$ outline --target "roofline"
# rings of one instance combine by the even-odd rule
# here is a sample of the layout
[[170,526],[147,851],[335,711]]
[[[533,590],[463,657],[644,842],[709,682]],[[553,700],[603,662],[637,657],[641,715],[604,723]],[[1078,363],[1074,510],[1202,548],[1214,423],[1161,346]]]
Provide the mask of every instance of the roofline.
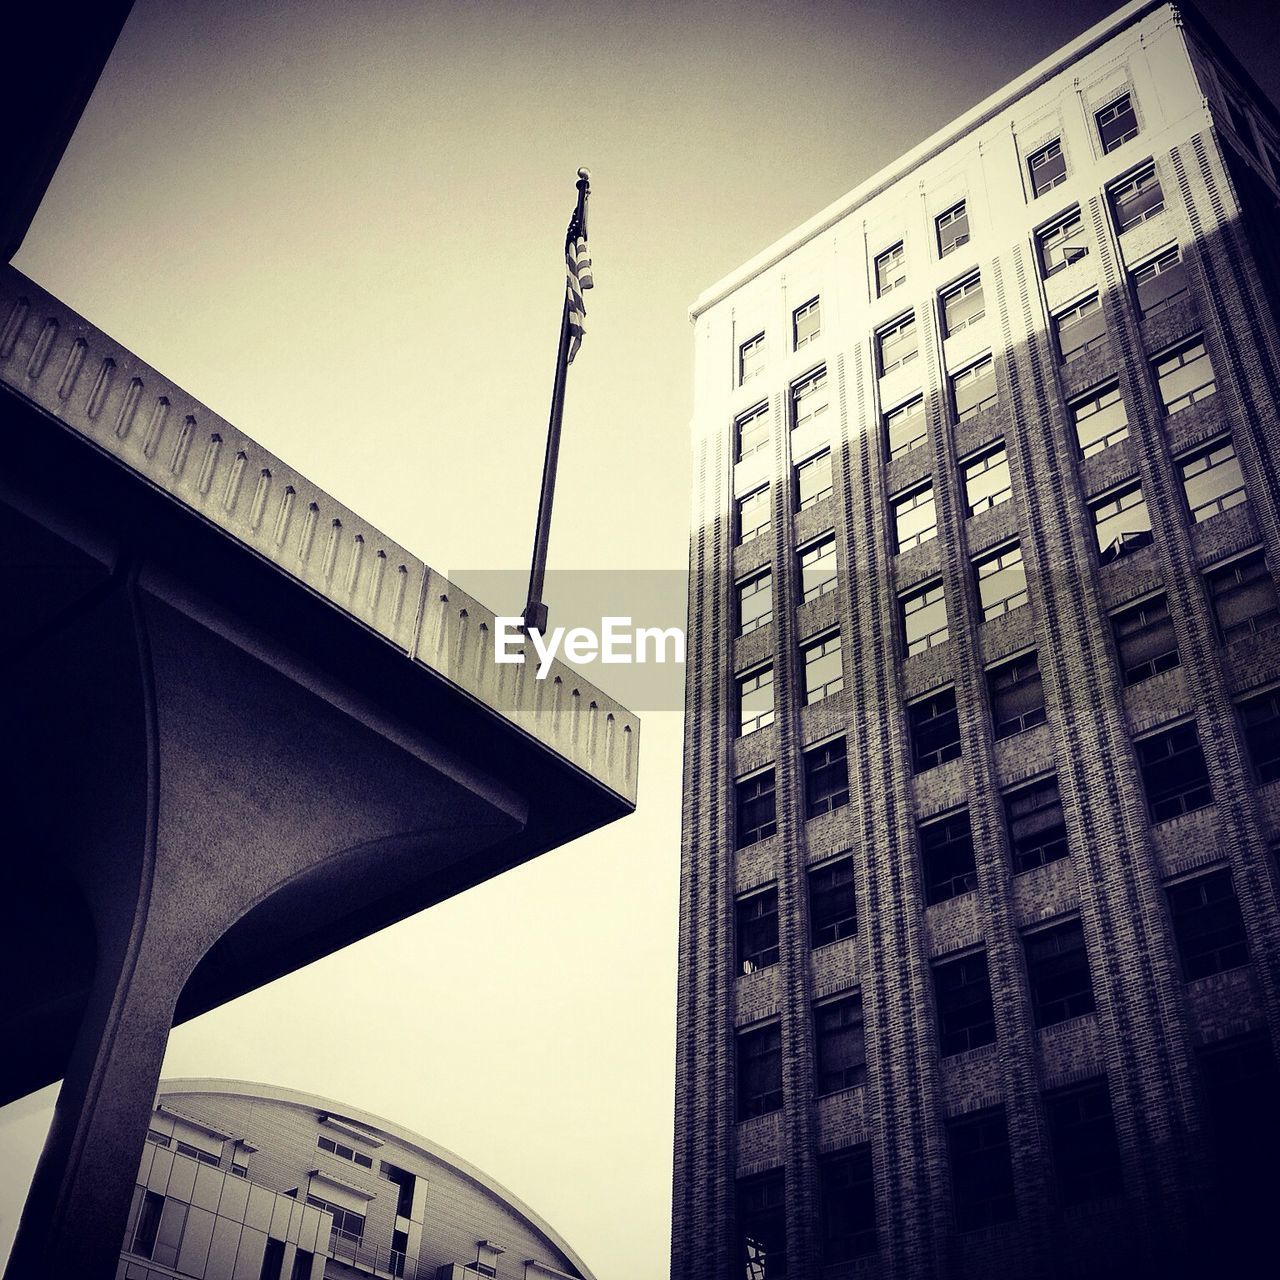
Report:
[[1173,13],[1185,8],[1196,17],[1198,30],[1209,26],[1188,6],[1169,0],[1133,0],[995,92],[894,161],[700,294],[689,308],[690,322],[695,321],[701,314],[817,236],[979,126],[1101,44],[1151,12],[1165,7]]
[[286,1087],[251,1081],[217,1078],[173,1078],[161,1080],[157,1087],[156,1104],[175,1094],[230,1095],[291,1104],[339,1115],[419,1150],[427,1156],[450,1167],[501,1200],[523,1218],[571,1261],[584,1280],[597,1280],[580,1257],[540,1215],[490,1176],[454,1153],[416,1132],[380,1116],[325,1097]]

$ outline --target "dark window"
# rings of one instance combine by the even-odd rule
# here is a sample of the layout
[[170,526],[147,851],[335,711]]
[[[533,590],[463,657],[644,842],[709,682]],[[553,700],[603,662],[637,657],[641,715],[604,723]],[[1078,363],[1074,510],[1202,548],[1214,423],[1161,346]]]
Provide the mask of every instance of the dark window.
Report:
[[291,1271],[291,1280],[311,1280],[312,1270],[315,1255],[311,1252],[300,1248],[296,1251]]
[[807,817],[812,818],[848,804],[849,792],[846,750],[846,739],[842,736],[814,747],[804,753],[806,808]]
[[1239,139],[1250,152],[1257,154],[1249,119],[1248,114],[1241,104],[1228,97],[1226,101],[1228,113],[1232,128]]
[[1115,491],[1090,506],[1101,563],[1106,564],[1151,543],[1153,538],[1149,516],[1141,486],[1134,484],[1120,491]]
[[838,632],[834,632],[802,647],[801,652],[805,704],[811,705],[843,690],[843,674],[840,636]]
[[1007,829],[1015,875],[1068,856],[1067,834],[1057,779],[1053,776],[1007,793],[1004,802]]
[[372,1158],[364,1153],[358,1151],[349,1146],[322,1135],[318,1139],[317,1145],[319,1149],[335,1155],[342,1159],[352,1162],[364,1168],[372,1169]]
[[332,1214],[332,1237],[354,1243],[360,1243],[363,1239],[365,1227],[365,1216],[315,1195],[309,1194],[306,1199],[307,1204]]
[[1197,337],[1154,359],[1152,365],[1157,381],[1159,393],[1167,415],[1171,415],[1208,397],[1216,392],[1216,382],[1212,364],[1202,339]]
[[1007,452],[1002,441],[963,463],[961,469],[964,486],[967,515],[975,515],[1007,500],[1011,495],[1011,483]]
[[771,439],[769,408],[767,402],[757,406],[738,418],[735,423],[735,461],[740,462],[767,447]]
[[1186,499],[1193,522],[1199,523],[1246,502],[1244,478],[1230,437],[1220,440],[1179,461]]
[[282,1275],[285,1245],[285,1241],[272,1237],[268,1237],[264,1251],[259,1280],[281,1280]]
[[737,584],[738,624],[738,634],[743,637],[773,621],[773,600],[771,572],[767,570]]
[[1188,290],[1188,283],[1185,269],[1179,250],[1176,246],[1161,253],[1153,259],[1135,269],[1131,276],[1139,308],[1144,316],[1150,316],[1167,308]]
[[828,535],[798,550],[798,554],[802,602],[807,602],[835,589],[837,584],[837,565],[836,544],[834,536]]
[[998,391],[992,357],[988,355],[950,378],[953,404],[958,421],[964,421],[998,402]]
[[817,420],[829,408],[829,388],[825,366],[821,366],[791,386],[790,397],[792,429],[799,429]]
[[1136,115],[1130,94],[1126,92],[1095,113],[1099,139],[1104,153],[1108,153],[1116,149],[1125,142],[1137,136],[1139,129]]
[[960,1117],[946,1123],[956,1224],[958,1231],[975,1230],[1015,1218],[1017,1211],[1005,1113],[1001,1107]]
[[774,769],[770,769],[738,782],[736,786],[736,820],[737,848],[743,848],[773,835],[776,830],[776,802]]
[[175,1151],[179,1154],[214,1167],[220,1167],[221,1159],[219,1155],[200,1149],[189,1143],[177,1139],[173,1145]]
[[936,218],[936,227],[939,257],[944,257],[970,240],[968,215],[965,201],[961,201]]
[[875,258],[876,286],[877,296],[882,296],[905,283],[907,278],[905,266],[904,245],[901,241]]
[[737,1233],[740,1253],[737,1274],[744,1280],[781,1280],[787,1273],[784,1173],[780,1168],[736,1183]]
[[877,332],[876,341],[881,377],[918,357],[919,349],[919,340],[914,313],[905,316]]
[[886,445],[890,458],[898,457],[908,452],[924,441],[927,435],[927,425],[922,396],[916,398],[884,414]]
[[961,755],[961,746],[954,690],[948,687],[907,706],[912,747],[914,772],[919,773]]
[[1247,746],[1257,781],[1262,785],[1280,779],[1280,689],[1272,689],[1239,702],[1238,709]]
[[820,299],[815,297],[799,308],[793,314],[793,341],[796,351],[821,335],[821,310]]
[[1226,644],[1248,635],[1258,633],[1280,622],[1280,601],[1273,578],[1266,566],[1262,550],[1258,549],[1225,565],[1209,570],[1205,576],[1219,631]]
[[1086,458],[1128,437],[1127,415],[1118,384],[1113,383],[1091,391],[1070,403],[1069,407],[1082,456]]
[[1111,1196],[1122,1191],[1121,1160],[1106,1082],[1100,1081],[1045,1094],[1045,1106],[1054,1175],[1059,1203],[1070,1206]]
[[1123,683],[1133,685],[1179,665],[1179,654],[1166,596],[1162,593],[1114,614],[1111,619]]
[[775,886],[741,899],[736,904],[736,931],[739,968],[742,973],[751,973],[777,963],[779,958],[777,892]]
[[997,739],[1009,737],[1044,722],[1046,717],[1043,687],[1037,653],[1033,652],[1016,658],[989,671],[987,677],[992,716],[994,735]]
[[1040,232],[1037,237],[1042,274],[1046,278],[1087,255],[1088,249],[1087,237],[1080,212],[1076,209],[1066,216]]
[[811,869],[808,874],[810,937],[810,945],[814,948],[854,936],[857,930],[853,861],[851,857],[845,856]]
[[146,1141],[165,1148],[170,1147],[172,1141],[170,1136],[159,1132],[149,1128],[146,1135]]
[[778,1110],[782,1104],[782,1062],[780,1025],[775,1022],[752,1030],[738,1033],[737,1040],[738,1119],[743,1120]]
[[392,1183],[397,1189],[397,1198],[396,1215],[404,1217],[412,1216],[413,1202],[416,1185],[416,1175],[383,1160],[380,1164],[380,1175]]
[[896,545],[896,551],[901,552],[932,539],[937,533],[937,515],[933,486],[931,480],[906,493],[891,499]]
[[144,1191],[130,1251],[139,1257],[151,1258],[166,1197],[151,1191]]
[[1032,1005],[1036,1027],[1045,1027],[1093,1012],[1095,1005],[1082,926],[1078,919],[1025,935],[1023,940]]
[[743,384],[764,371],[765,361],[765,335],[761,333],[740,345],[739,351],[739,385]]
[[1206,806],[1213,802],[1208,775],[1195,723],[1190,721],[1137,742],[1136,746],[1152,823],[1157,823]]
[[943,292],[941,298],[944,336],[950,336],[970,327],[985,318],[984,290],[980,275],[976,273],[965,280]]
[[1020,545],[1014,542],[974,562],[974,571],[983,621],[989,621],[1028,603],[1026,573]]
[[819,1157],[819,1176],[821,1215],[822,1263],[827,1266],[872,1254],[877,1246],[877,1221],[871,1145],[868,1144]]
[[1110,193],[1118,232],[1123,232],[1160,213],[1164,207],[1162,188],[1153,166],[1148,166],[1137,174],[1114,186]]
[[798,464],[795,469],[795,486],[797,509],[804,509],[817,503],[831,494],[833,488],[831,454],[829,448],[822,451]]
[[945,642],[949,636],[946,608],[942,583],[938,581],[926,585],[908,595],[899,598],[903,629],[905,655],[909,656]]
[[1056,139],[1030,155],[1028,165],[1033,196],[1038,197],[1066,180],[1067,173],[1066,158],[1062,151],[1060,139]]
[[768,486],[766,485],[740,498],[737,503],[737,543],[743,546],[769,530],[771,526],[771,506]]
[[765,666],[739,677],[737,684],[738,694],[738,732],[741,737],[771,725],[774,721],[774,674],[772,666]]
[[1275,1152],[1280,1143],[1280,1074],[1266,1031],[1219,1041],[1199,1051],[1209,1127],[1219,1166],[1219,1178],[1234,1192],[1244,1196],[1255,1210],[1268,1216],[1274,1212]]
[[994,1042],[996,1036],[986,953],[979,951],[952,960],[936,963],[933,967],[939,1029],[941,1056],[945,1057],[964,1052]]
[[1105,317],[1097,294],[1083,300],[1054,317],[1054,326],[1062,362],[1069,362],[1078,358],[1101,344],[1106,336]]
[[967,808],[956,813],[917,826],[923,873],[926,903],[930,905],[947,900],[977,888],[977,879],[969,812]]
[[1188,982],[1246,964],[1249,958],[1243,922],[1228,868],[1221,869],[1169,886],[1167,890],[1169,905],[1184,978]]
[[814,1010],[816,1054],[817,1092],[822,1096],[863,1084],[866,1079],[865,1039],[861,995],[855,994],[816,1005]]

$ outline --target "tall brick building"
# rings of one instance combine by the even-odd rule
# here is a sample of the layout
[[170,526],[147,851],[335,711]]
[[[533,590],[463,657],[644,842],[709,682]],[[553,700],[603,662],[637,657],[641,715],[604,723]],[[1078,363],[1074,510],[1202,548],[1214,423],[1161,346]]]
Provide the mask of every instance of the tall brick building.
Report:
[[1280,830],[1280,339],[1279,116],[1199,17],[1180,5],[1141,3],[1124,8],[706,292],[695,304],[694,491],[679,997],[673,1277],[856,1275],[1261,1274],[1251,1256],[1275,1211],[1280,955],[1276,843]]

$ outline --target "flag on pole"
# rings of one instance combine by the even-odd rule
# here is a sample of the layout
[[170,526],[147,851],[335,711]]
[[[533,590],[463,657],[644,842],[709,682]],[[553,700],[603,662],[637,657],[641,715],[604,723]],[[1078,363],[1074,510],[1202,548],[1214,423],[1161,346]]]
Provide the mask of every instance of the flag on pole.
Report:
[[582,292],[593,287],[592,263],[579,211],[575,210],[570,222],[566,238],[567,298],[569,335],[568,362],[572,362],[580,346],[585,329],[585,306]]

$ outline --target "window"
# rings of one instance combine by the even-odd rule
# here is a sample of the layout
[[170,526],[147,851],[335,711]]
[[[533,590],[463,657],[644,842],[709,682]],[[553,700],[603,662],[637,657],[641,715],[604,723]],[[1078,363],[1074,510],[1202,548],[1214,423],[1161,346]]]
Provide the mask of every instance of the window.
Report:
[[772,573],[766,570],[737,585],[738,634],[743,637],[773,621]]
[[768,402],[755,406],[735,421],[735,461],[740,462],[767,447],[771,439],[771,434]]
[[846,738],[842,736],[812,748],[804,753],[804,763],[807,818],[812,818],[849,804]]
[[1195,723],[1189,721],[1139,741],[1136,745],[1151,821],[1158,823],[1213,803],[1209,779]]
[[136,1255],[145,1258],[151,1258],[166,1197],[151,1191],[144,1191],[140,1207],[130,1251]]
[[1130,94],[1125,92],[1095,114],[1099,138],[1103,152],[1108,153],[1135,137],[1139,132],[1137,119]]
[[736,847],[740,849],[772,836],[776,831],[776,802],[774,769],[769,769],[736,783]]
[[1272,689],[1246,699],[1237,704],[1246,743],[1257,781],[1262,785],[1280,779],[1280,689]]
[[962,464],[961,471],[965,494],[967,514],[974,515],[1000,504],[1011,497],[1011,483],[1006,446],[1002,440]]
[[739,737],[773,724],[774,719],[774,671],[772,665],[767,665],[750,672],[738,678]]
[[988,355],[950,378],[952,398],[957,421],[964,421],[996,403],[999,398],[992,357]]
[[973,890],[978,886],[969,813],[967,808],[954,814],[918,825],[918,836],[925,891],[926,904],[930,906]]
[[761,1027],[738,1033],[737,1041],[738,1120],[744,1120],[780,1109],[782,1102],[782,1061],[780,1023],[774,1022]]
[[1188,506],[1193,522],[1199,523],[1245,502],[1247,497],[1240,467],[1231,438],[1226,437],[1179,461]]
[[905,266],[904,244],[900,242],[875,257],[876,288],[877,296],[883,296],[905,283],[907,278]]
[[995,1041],[995,1024],[988,977],[987,957],[984,951],[977,951],[951,960],[935,963],[933,969],[942,1057],[946,1057],[979,1047]]
[[777,887],[772,887],[737,901],[735,910],[738,962],[740,973],[749,974],[777,963],[779,958],[777,898]]
[[992,620],[1026,603],[1028,598],[1026,576],[1020,544],[1014,543],[973,563],[983,621]]
[[807,706],[843,690],[843,676],[840,639],[839,633],[835,632],[803,647],[801,651],[805,700]]
[[1107,1197],[1122,1191],[1121,1162],[1107,1086],[1104,1080],[1045,1094],[1045,1109],[1054,1177],[1059,1203],[1065,1207]]
[[829,449],[825,449],[795,467],[796,498],[797,509],[802,510],[817,503],[831,494],[833,490],[831,456]]
[[338,1142],[326,1136],[322,1135],[318,1138],[317,1145],[319,1149],[368,1169],[372,1168],[372,1158],[364,1153],[355,1150],[349,1146]]
[[1078,919],[1025,935],[1023,941],[1032,1006],[1036,1027],[1041,1028],[1094,1012],[1095,1005],[1082,926]]
[[741,1280],[781,1280],[787,1272],[784,1172],[781,1168],[738,1182],[736,1189],[736,1213],[739,1260],[736,1270]]
[[895,458],[910,451],[926,439],[927,427],[922,397],[918,396],[910,401],[886,413],[884,419],[887,447],[890,458]]
[[268,1237],[265,1246],[262,1265],[259,1276],[259,1280],[281,1280],[283,1272],[283,1264],[285,1241],[272,1237]]
[[1208,397],[1216,391],[1214,371],[1202,339],[1197,337],[1165,354],[1153,361],[1159,392],[1167,415],[1171,415]]
[[895,532],[896,551],[901,552],[934,538],[937,533],[937,521],[934,491],[931,481],[891,500]]
[[1006,793],[1004,800],[1005,817],[1014,873],[1019,874],[1068,856],[1067,833],[1056,775]]
[[834,535],[828,535],[798,551],[802,602],[807,602],[835,589],[837,582],[837,567],[836,544]]
[[857,927],[853,864],[852,858],[846,855],[811,869],[808,874],[810,946],[816,948],[856,935]]
[[1087,237],[1080,211],[1076,209],[1039,233],[1037,239],[1042,275],[1047,278],[1088,254]]
[[821,335],[821,314],[820,299],[815,297],[799,308],[793,314],[793,335],[794,349],[797,350]]
[[910,313],[877,332],[876,341],[880,372],[883,376],[915,359],[918,354],[918,335],[914,313]]
[[1118,232],[1123,232],[1160,213],[1164,207],[1162,187],[1156,175],[1154,166],[1147,166],[1137,174],[1111,188],[1110,198]]
[[1153,259],[1135,269],[1131,276],[1135,295],[1139,308],[1144,317],[1153,315],[1168,307],[1187,291],[1188,285],[1185,268],[1179,250],[1176,246],[1162,252]]
[[792,385],[790,395],[792,429],[799,429],[815,422],[829,409],[829,390],[826,369],[823,365]]
[[939,258],[944,257],[970,240],[968,215],[965,201],[961,201],[936,218],[936,227]]
[[1028,165],[1033,196],[1038,197],[1065,181],[1067,174],[1066,158],[1062,151],[1060,139],[1056,139],[1029,156]]
[[365,1228],[365,1216],[313,1194],[307,1194],[306,1203],[331,1214],[333,1219],[332,1236],[358,1244],[362,1241]]
[[1232,128],[1239,139],[1249,151],[1257,154],[1247,112],[1241,104],[1228,96],[1226,102],[1227,109]]
[[1114,382],[1088,392],[1070,403],[1069,408],[1075,428],[1082,457],[1086,458],[1128,437],[1127,415],[1118,384]]
[[942,293],[941,298],[944,336],[951,336],[981,321],[985,316],[984,290],[980,275],[977,273]]
[[927,584],[912,593],[899,598],[903,629],[905,655],[909,656],[945,642],[949,635],[946,608],[941,580]]
[[291,1280],[310,1280],[315,1256],[313,1252],[298,1248],[295,1254],[291,1270]]
[[946,1127],[956,1225],[959,1231],[975,1230],[1015,1218],[1017,1210],[1005,1112],[1002,1106],[948,1121]]
[[739,350],[738,385],[744,384],[764,371],[765,359],[765,334],[761,333],[741,344]]
[[908,705],[908,714],[912,748],[914,772],[919,773],[962,755],[954,688],[948,688]]
[[1054,326],[1062,362],[1066,363],[1076,359],[1100,345],[1106,337],[1105,319],[1098,296],[1094,294],[1054,317]]
[[1246,964],[1249,958],[1243,923],[1229,870],[1225,867],[1172,885],[1167,890],[1170,912],[1184,979],[1188,982]]
[[1036,651],[1016,658],[990,670],[986,675],[992,715],[994,736],[997,740],[1009,737],[1045,722],[1045,706],[1042,680]]
[[1140,485],[1136,484],[1092,504],[1090,508],[1092,513],[1100,559],[1104,565],[1149,544],[1153,540],[1149,516]]
[[1132,686],[1179,665],[1179,653],[1165,594],[1161,593],[1112,615],[1111,620],[1123,683]]
[[188,1204],[176,1199],[168,1198],[151,1191],[144,1191],[131,1247],[131,1253],[169,1267],[175,1267],[189,1208]]
[[171,1143],[171,1138],[170,1136],[149,1128],[145,1136],[146,1141],[165,1148],[170,1147]]
[[861,1085],[866,1082],[866,1064],[864,1026],[861,997],[859,993],[816,1005],[814,1009],[817,1089],[818,1096],[823,1096]]
[[745,545],[769,530],[771,526],[771,511],[768,485],[766,485],[746,495],[738,500],[737,507],[738,545]]
[[219,1155],[202,1150],[186,1142],[178,1140],[174,1142],[174,1149],[177,1153],[215,1167],[220,1167],[221,1160]]
[[818,1167],[821,1210],[821,1257],[824,1266],[845,1262],[873,1253],[877,1246],[877,1221],[871,1145],[867,1144],[819,1157]]
[[1261,1195],[1257,1210],[1269,1215],[1274,1205],[1271,1177],[1257,1178],[1261,1161],[1272,1163],[1280,1135],[1280,1076],[1266,1030],[1221,1040],[1200,1050],[1199,1059],[1211,1135],[1218,1159],[1218,1178],[1252,1200]]
[[1205,577],[1217,624],[1224,643],[1230,643],[1245,636],[1258,633],[1280,622],[1280,601],[1273,578],[1266,566],[1262,549],[1257,549],[1225,565],[1209,570]]

